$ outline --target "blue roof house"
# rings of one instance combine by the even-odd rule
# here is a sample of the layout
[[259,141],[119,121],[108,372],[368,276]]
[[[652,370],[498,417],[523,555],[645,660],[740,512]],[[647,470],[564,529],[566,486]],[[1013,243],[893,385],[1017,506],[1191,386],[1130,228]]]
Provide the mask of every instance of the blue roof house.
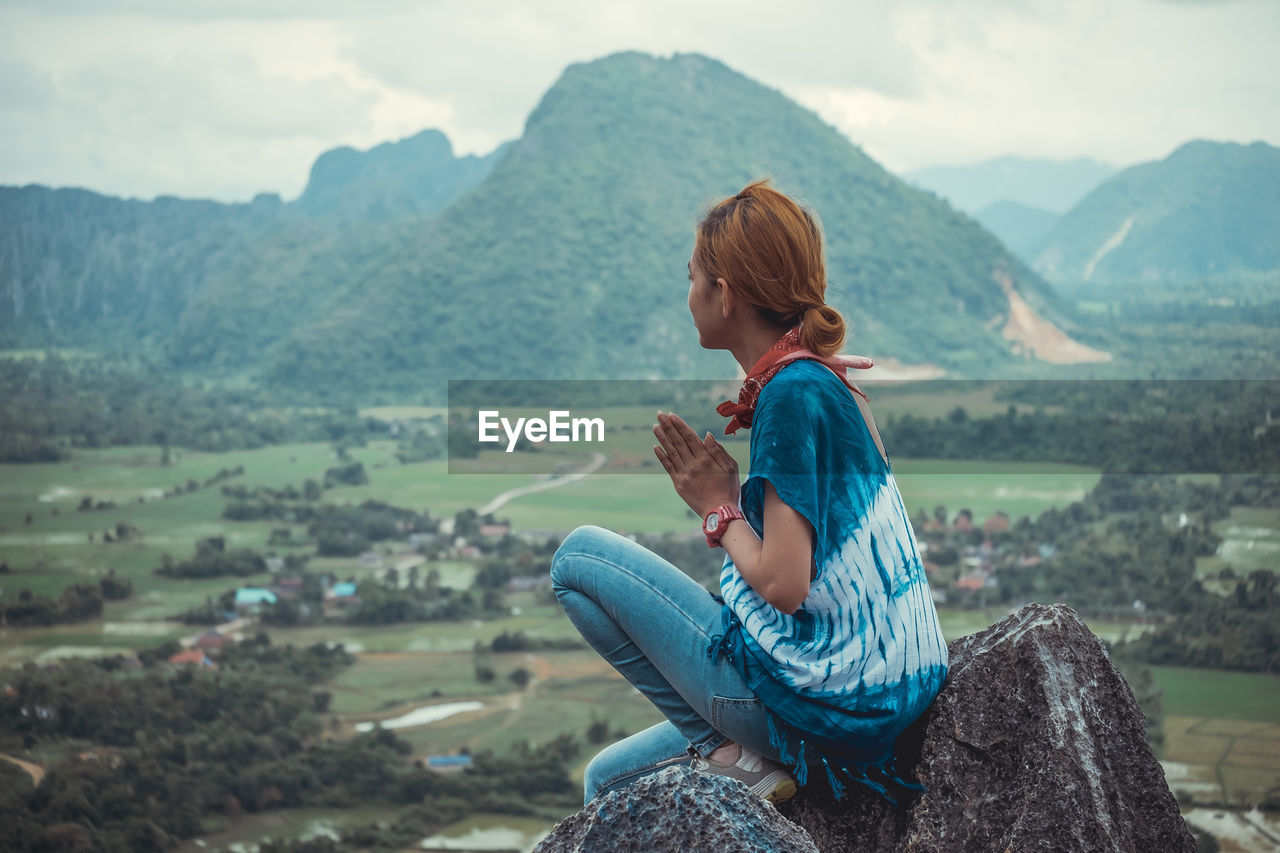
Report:
[[246,611],[255,612],[265,603],[275,604],[277,600],[275,593],[268,589],[248,587],[243,587],[236,590],[235,601],[235,607],[237,611]]

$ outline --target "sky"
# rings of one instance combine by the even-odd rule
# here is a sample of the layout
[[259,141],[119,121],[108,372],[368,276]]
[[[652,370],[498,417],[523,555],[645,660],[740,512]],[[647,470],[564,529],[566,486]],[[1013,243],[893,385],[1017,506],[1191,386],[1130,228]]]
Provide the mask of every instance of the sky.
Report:
[[115,195],[148,198],[163,194],[243,202],[264,191],[295,199],[317,154],[342,144],[364,149],[432,127],[446,132],[458,153],[485,153],[520,134],[526,117],[567,65],[625,50],[704,53],[808,106],[892,171],[976,162],[1004,155],[1057,159],[1092,158],[1117,167],[1161,158],[1190,138],[1280,144],[1280,1],[1272,0],[793,0],[693,0],[493,2],[478,0],[0,0],[0,185],[79,186]]

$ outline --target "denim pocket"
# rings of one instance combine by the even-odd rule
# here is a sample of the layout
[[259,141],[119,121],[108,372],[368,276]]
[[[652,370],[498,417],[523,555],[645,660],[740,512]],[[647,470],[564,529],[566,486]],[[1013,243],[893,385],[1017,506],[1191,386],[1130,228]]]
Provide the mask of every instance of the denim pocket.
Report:
[[757,697],[737,698],[713,696],[711,706],[711,724],[714,729],[734,741],[742,744],[754,751],[776,760],[777,756],[769,740],[765,709],[761,700]]

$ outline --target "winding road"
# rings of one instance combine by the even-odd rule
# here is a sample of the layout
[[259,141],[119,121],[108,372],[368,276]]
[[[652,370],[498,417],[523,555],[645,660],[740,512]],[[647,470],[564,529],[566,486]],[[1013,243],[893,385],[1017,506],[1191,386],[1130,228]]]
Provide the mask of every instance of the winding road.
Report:
[[505,491],[477,510],[478,515],[482,516],[495,511],[508,502],[518,497],[558,487],[583,478],[596,471],[604,465],[607,460],[606,454],[597,451],[593,453],[591,461],[584,467],[574,472],[533,484]]

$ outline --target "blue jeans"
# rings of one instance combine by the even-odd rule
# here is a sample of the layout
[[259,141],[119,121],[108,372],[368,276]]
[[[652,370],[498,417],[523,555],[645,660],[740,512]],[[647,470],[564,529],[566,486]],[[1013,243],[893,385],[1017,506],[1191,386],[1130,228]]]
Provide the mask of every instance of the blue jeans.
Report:
[[595,526],[580,526],[558,548],[551,565],[552,587],[567,615],[588,643],[661,711],[667,720],[605,748],[588,764],[584,782],[584,802],[668,765],[689,762],[691,750],[704,757],[730,740],[777,761],[778,755],[770,743],[763,705],[735,668],[723,660],[711,660],[706,652],[712,635],[720,632],[721,605],[711,594],[672,564],[626,537]]

